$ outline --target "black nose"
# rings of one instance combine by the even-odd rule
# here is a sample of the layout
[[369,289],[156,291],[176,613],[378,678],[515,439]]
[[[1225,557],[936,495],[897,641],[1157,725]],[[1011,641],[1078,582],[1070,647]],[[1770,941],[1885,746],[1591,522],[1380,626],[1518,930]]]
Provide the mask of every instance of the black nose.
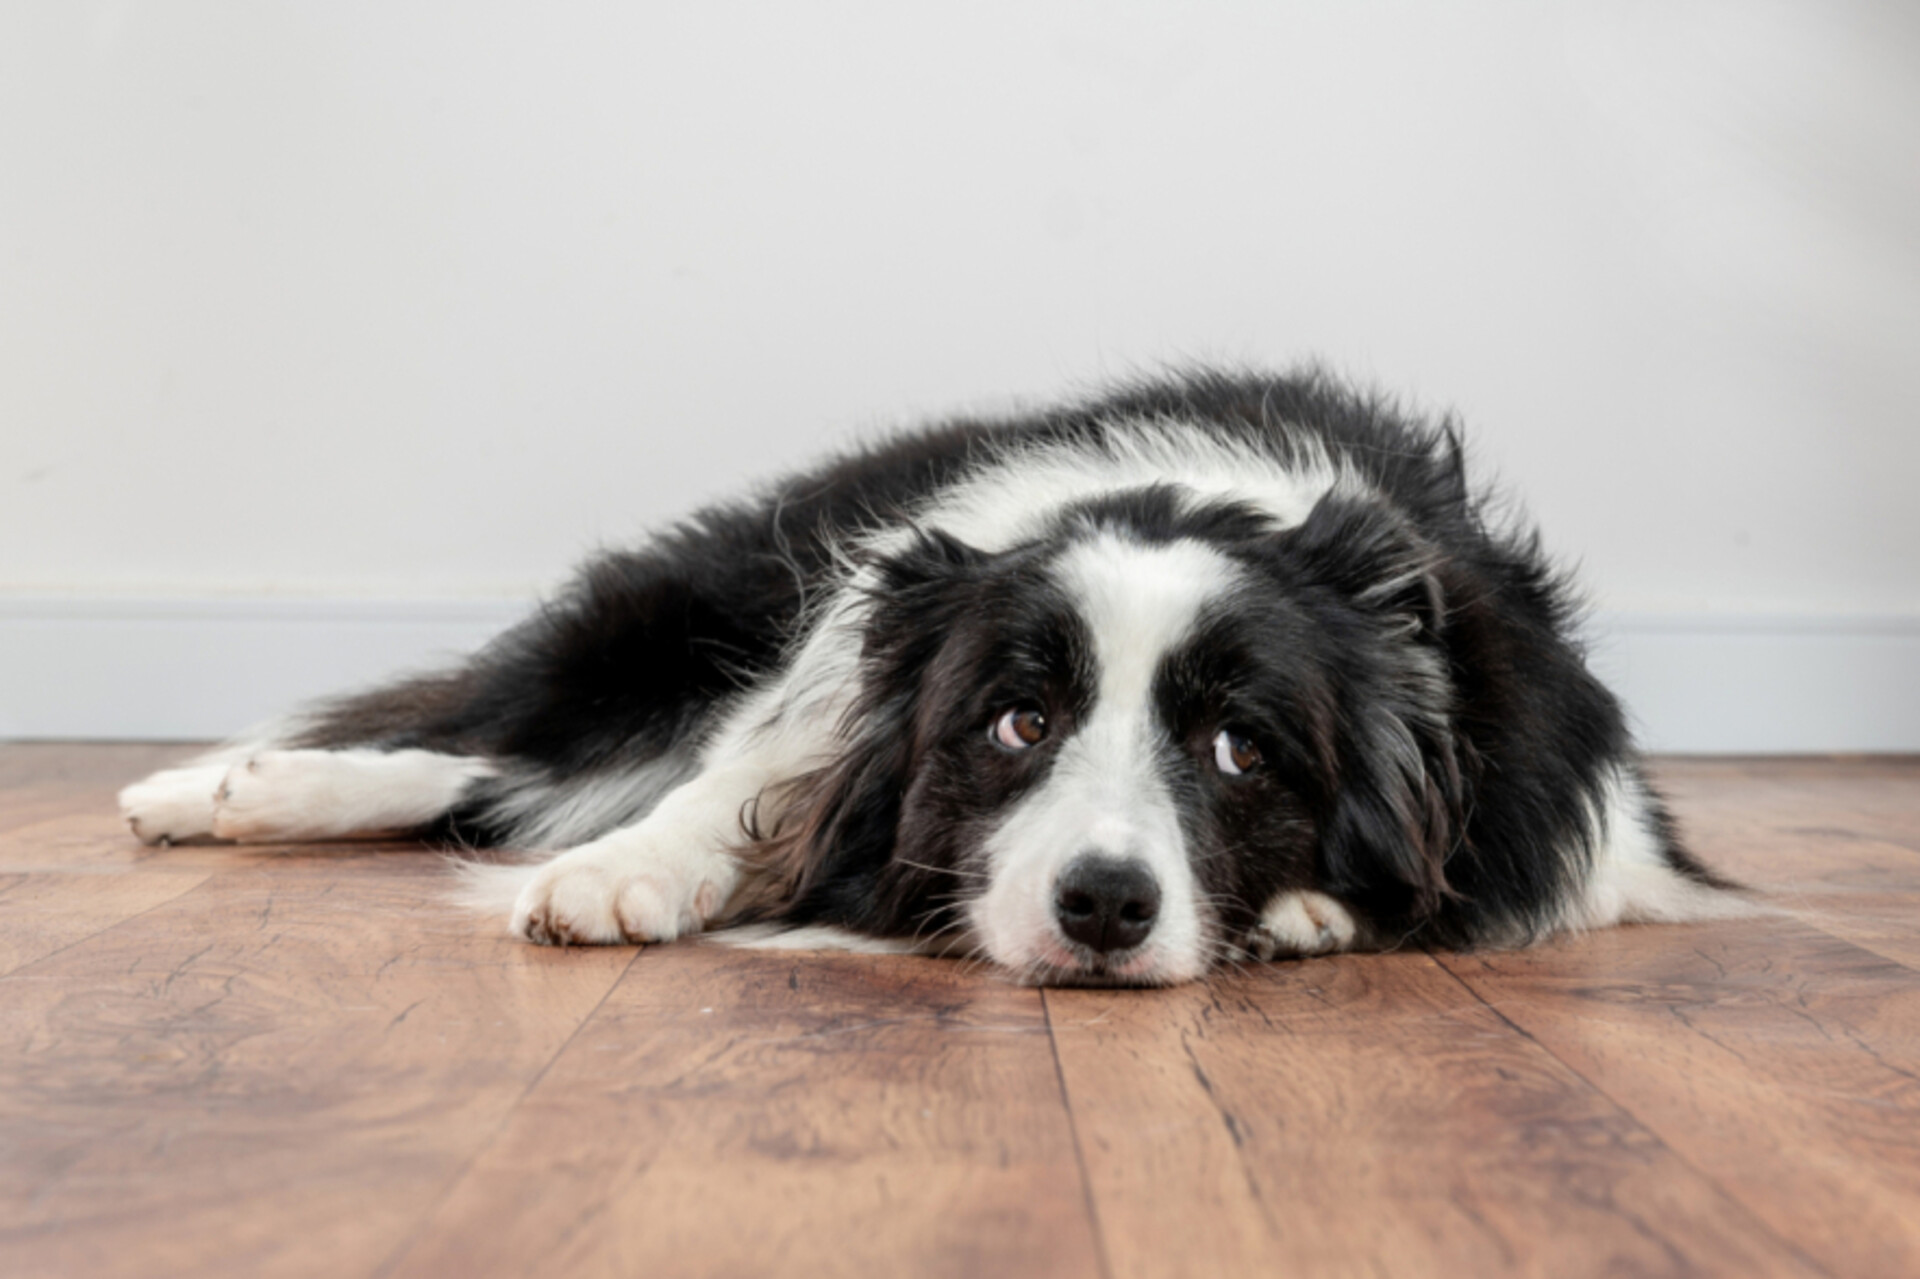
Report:
[[1058,877],[1053,909],[1065,936],[1101,954],[1137,946],[1150,934],[1160,907],[1161,893],[1154,875],[1142,862],[1089,854],[1076,857]]

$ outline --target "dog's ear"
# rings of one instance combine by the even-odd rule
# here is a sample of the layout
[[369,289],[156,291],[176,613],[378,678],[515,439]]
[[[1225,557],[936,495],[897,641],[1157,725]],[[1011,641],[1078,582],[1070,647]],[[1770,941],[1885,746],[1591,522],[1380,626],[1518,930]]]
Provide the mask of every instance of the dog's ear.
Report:
[[984,580],[991,557],[941,532],[919,533],[910,545],[869,565],[868,608],[862,641],[858,694],[842,723],[840,744],[833,760],[771,797],[779,814],[750,859],[783,868],[775,889],[761,893],[767,908],[797,922],[828,916],[841,923],[885,925],[910,908],[917,877],[890,874],[903,806],[924,748],[926,689],[956,624],[986,605]]
[[1356,707],[1329,811],[1321,831],[1320,854],[1324,890],[1335,896],[1367,905],[1376,918],[1416,922],[1433,914],[1453,893],[1446,879],[1445,865],[1463,837],[1465,779],[1460,759],[1472,749],[1458,742],[1448,726],[1388,704]]
[[1440,554],[1403,516],[1375,498],[1335,493],[1320,499],[1302,524],[1281,534],[1290,555],[1309,579],[1333,590],[1356,607],[1378,615],[1404,619],[1409,630],[1425,640],[1440,637],[1446,622],[1446,597],[1440,580]]
[[1466,797],[1474,766],[1472,748],[1455,731],[1453,685],[1445,646],[1446,606],[1441,556],[1399,513],[1366,496],[1328,495],[1300,526],[1281,535],[1289,558],[1305,581],[1331,595],[1328,617],[1332,688],[1331,777],[1321,831],[1321,870],[1327,892],[1374,906],[1377,915],[1413,922],[1433,914],[1450,894],[1444,866],[1463,836]]

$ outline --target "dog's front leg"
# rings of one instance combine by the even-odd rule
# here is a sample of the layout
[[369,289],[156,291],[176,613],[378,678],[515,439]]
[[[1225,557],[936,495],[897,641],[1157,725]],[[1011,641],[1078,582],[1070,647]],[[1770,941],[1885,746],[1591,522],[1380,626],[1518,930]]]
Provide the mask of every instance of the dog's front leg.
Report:
[[743,763],[707,769],[672,792],[643,820],[562,854],[539,868],[519,894],[510,925],[514,934],[530,941],[553,945],[667,941],[703,929],[725,906],[739,885],[742,871],[732,850],[741,843],[741,813],[776,776],[769,768]]

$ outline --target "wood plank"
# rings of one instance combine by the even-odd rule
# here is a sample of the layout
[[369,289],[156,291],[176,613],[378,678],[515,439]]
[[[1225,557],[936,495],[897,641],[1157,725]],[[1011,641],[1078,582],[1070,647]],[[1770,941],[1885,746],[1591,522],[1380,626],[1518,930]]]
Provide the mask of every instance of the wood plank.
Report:
[[1615,930],[1526,952],[1443,959],[1475,993],[1634,1116],[1689,1163],[1711,1177],[1771,1228],[1837,1276],[1909,1276],[1920,1272],[1920,990],[1911,970],[1818,931],[1778,918],[1715,924]]
[[1492,1012],[1427,955],[1401,954],[1324,959],[1225,974],[1199,985],[1154,992],[1049,991],[1046,999],[1108,1254],[1116,1276],[1277,1274],[1362,1275],[1806,1274],[1805,1262],[1624,1112]]
[[1902,845],[1848,835],[1813,835],[1766,830],[1741,838],[1717,824],[1695,843],[1750,890],[1764,909],[1782,912],[1791,918],[1920,971],[1920,852]]
[[312,869],[343,873],[373,870],[371,864],[391,854],[420,857],[424,849],[417,843],[360,842],[332,845],[239,845],[212,843],[148,846],[137,841],[116,816],[97,812],[63,815],[24,824],[0,833],[0,873],[137,871],[150,874],[181,873],[203,874],[210,871],[279,869],[285,871]]
[[1621,929],[1514,955],[1354,957],[1249,970],[1170,992],[1023,991],[976,967],[894,958],[745,954],[704,947],[559,953],[516,946],[443,909],[438,860],[406,846],[142,849],[111,809],[118,785],[194,747],[0,746],[0,973],[0,1235],[0,1275],[46,1274],[817,1273],[1512,1273],[1917,1273],[1920,1052],[1920,760],[1681,760],[1656,766],[1698,849],[1790,913],[1704,927]]
[[185,742],[0,742],[0,794],[18,790],[84,792],[111,794],[129,781],[207,750],[210,744]]
[[1758,901],[1823,931],[1920,970],[1920,849],[1861,832],[1899,829],[1892,810],[1902,803],[1920,810],[1920,771],[1900,761],[1864,765],[1841,761],[1669,761],[1659,768],[1691,847],[1712,866],[1756,891]]
[[0,1268],[12,1279],[28,1276],[367,1274],[400,1244],[633,958],[632,950],[551,951],[485,935],[439,902],[437,858],[391,854],[377,874],[238,869],[215,875],[175,899],[0,980],[0,1176]]
[[0,976],[55,952],[181,895],[205,881],[207,874],[125,872],[106,874],[0,874]]
[[894,957],[760,953],[684,944],[648,949],[545,1077],[394,1270],[395,1276],[527,1274],[604,1275],[1093,1275],[1099,1266],[1039,996],[949,961]]
[[88,812],[110,815],[115,812],[114,797],[120,788],[157,769],[167,767],[204,750],[205,745],[140,743],[0,743],[0,832],[53,817]]
[[116,796],[121,787],[158,768],[166,767],[205,750],[204,744],[101,743],[0,743],[0,873],[133,870],[156,874],[183,872],[203,878],[208,870],[247,865],[258,856],[227,847],[147,848],[134,839],[118,815]]
[[1782,832],[1806,834],[1839,833],[1920,848],[1920,756],[1786,758],[1782,759],[1666,759],[1654,761],[1653,773],[1659,785],[1683,810],[1710,813],[1715,823],[1726,818],[1744,819]]

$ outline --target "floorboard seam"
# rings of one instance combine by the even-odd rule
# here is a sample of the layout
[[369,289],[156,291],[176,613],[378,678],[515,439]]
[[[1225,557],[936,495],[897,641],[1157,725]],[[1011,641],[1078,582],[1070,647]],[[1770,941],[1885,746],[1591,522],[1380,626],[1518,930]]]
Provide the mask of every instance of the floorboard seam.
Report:
[[1068,1086],[1066,1081],[1049,998],[1043,988],[1039,993],[1060,1096],[1068,1125],[1083,1193],[1083,1199],[1094,1244],[1097,1265],[1102,1279],[1111,1279],[1113,1273],[1108,1253],[1106,1240]]
[[1682,1166],[1709,1186],[1715,1194],[1750,1220],[1757,1232],[1774,1241],[1786,1252],[1802,1262],[1814,1273],[1831,1276],[1834,1272],[1807,1253],[1795,1242],[1776,1233],[1757,1212],[1731,1191],[1716,1177],[1710,1175],[1668,1142],[1666,1138],[1629,1107],[1517,1022],[1484,996],[1440,954],[1433,954],[1434,961],[1480,1005],[1523,1039],[1551,1058],[1644,1131]]
[[369,1273],[369,1279],[385,1279],[405,1258],[424,1236],[438,1210],[451,1196],[483,1157],[498,1141],[512,1120],[517,1111],[620,986],[646,947],[636,947],[628,962],[610,982],[600,998],[580,1020],[505,1110],[495,1126],[448,1178],[446,1183],[421,1215],[418,1225],[396,1247],[386,1260]]
[[1920,976],[1920,968],[1907,958],[1888,954],[1870,938],[1851,936],[1815,918],[1819,908],[1810,907],[1785,912],[1795,923],[1840,943],[1871,955],[1880,960]]
[[[126,916],[0,973],[0,980],[26,975],[28,970],[73,948],[84,944],[114,930],[173,904],[225,872],[207,872],[179,892],[138,912]],[[33,872],[28,872],[27,877],[31,879]]]

